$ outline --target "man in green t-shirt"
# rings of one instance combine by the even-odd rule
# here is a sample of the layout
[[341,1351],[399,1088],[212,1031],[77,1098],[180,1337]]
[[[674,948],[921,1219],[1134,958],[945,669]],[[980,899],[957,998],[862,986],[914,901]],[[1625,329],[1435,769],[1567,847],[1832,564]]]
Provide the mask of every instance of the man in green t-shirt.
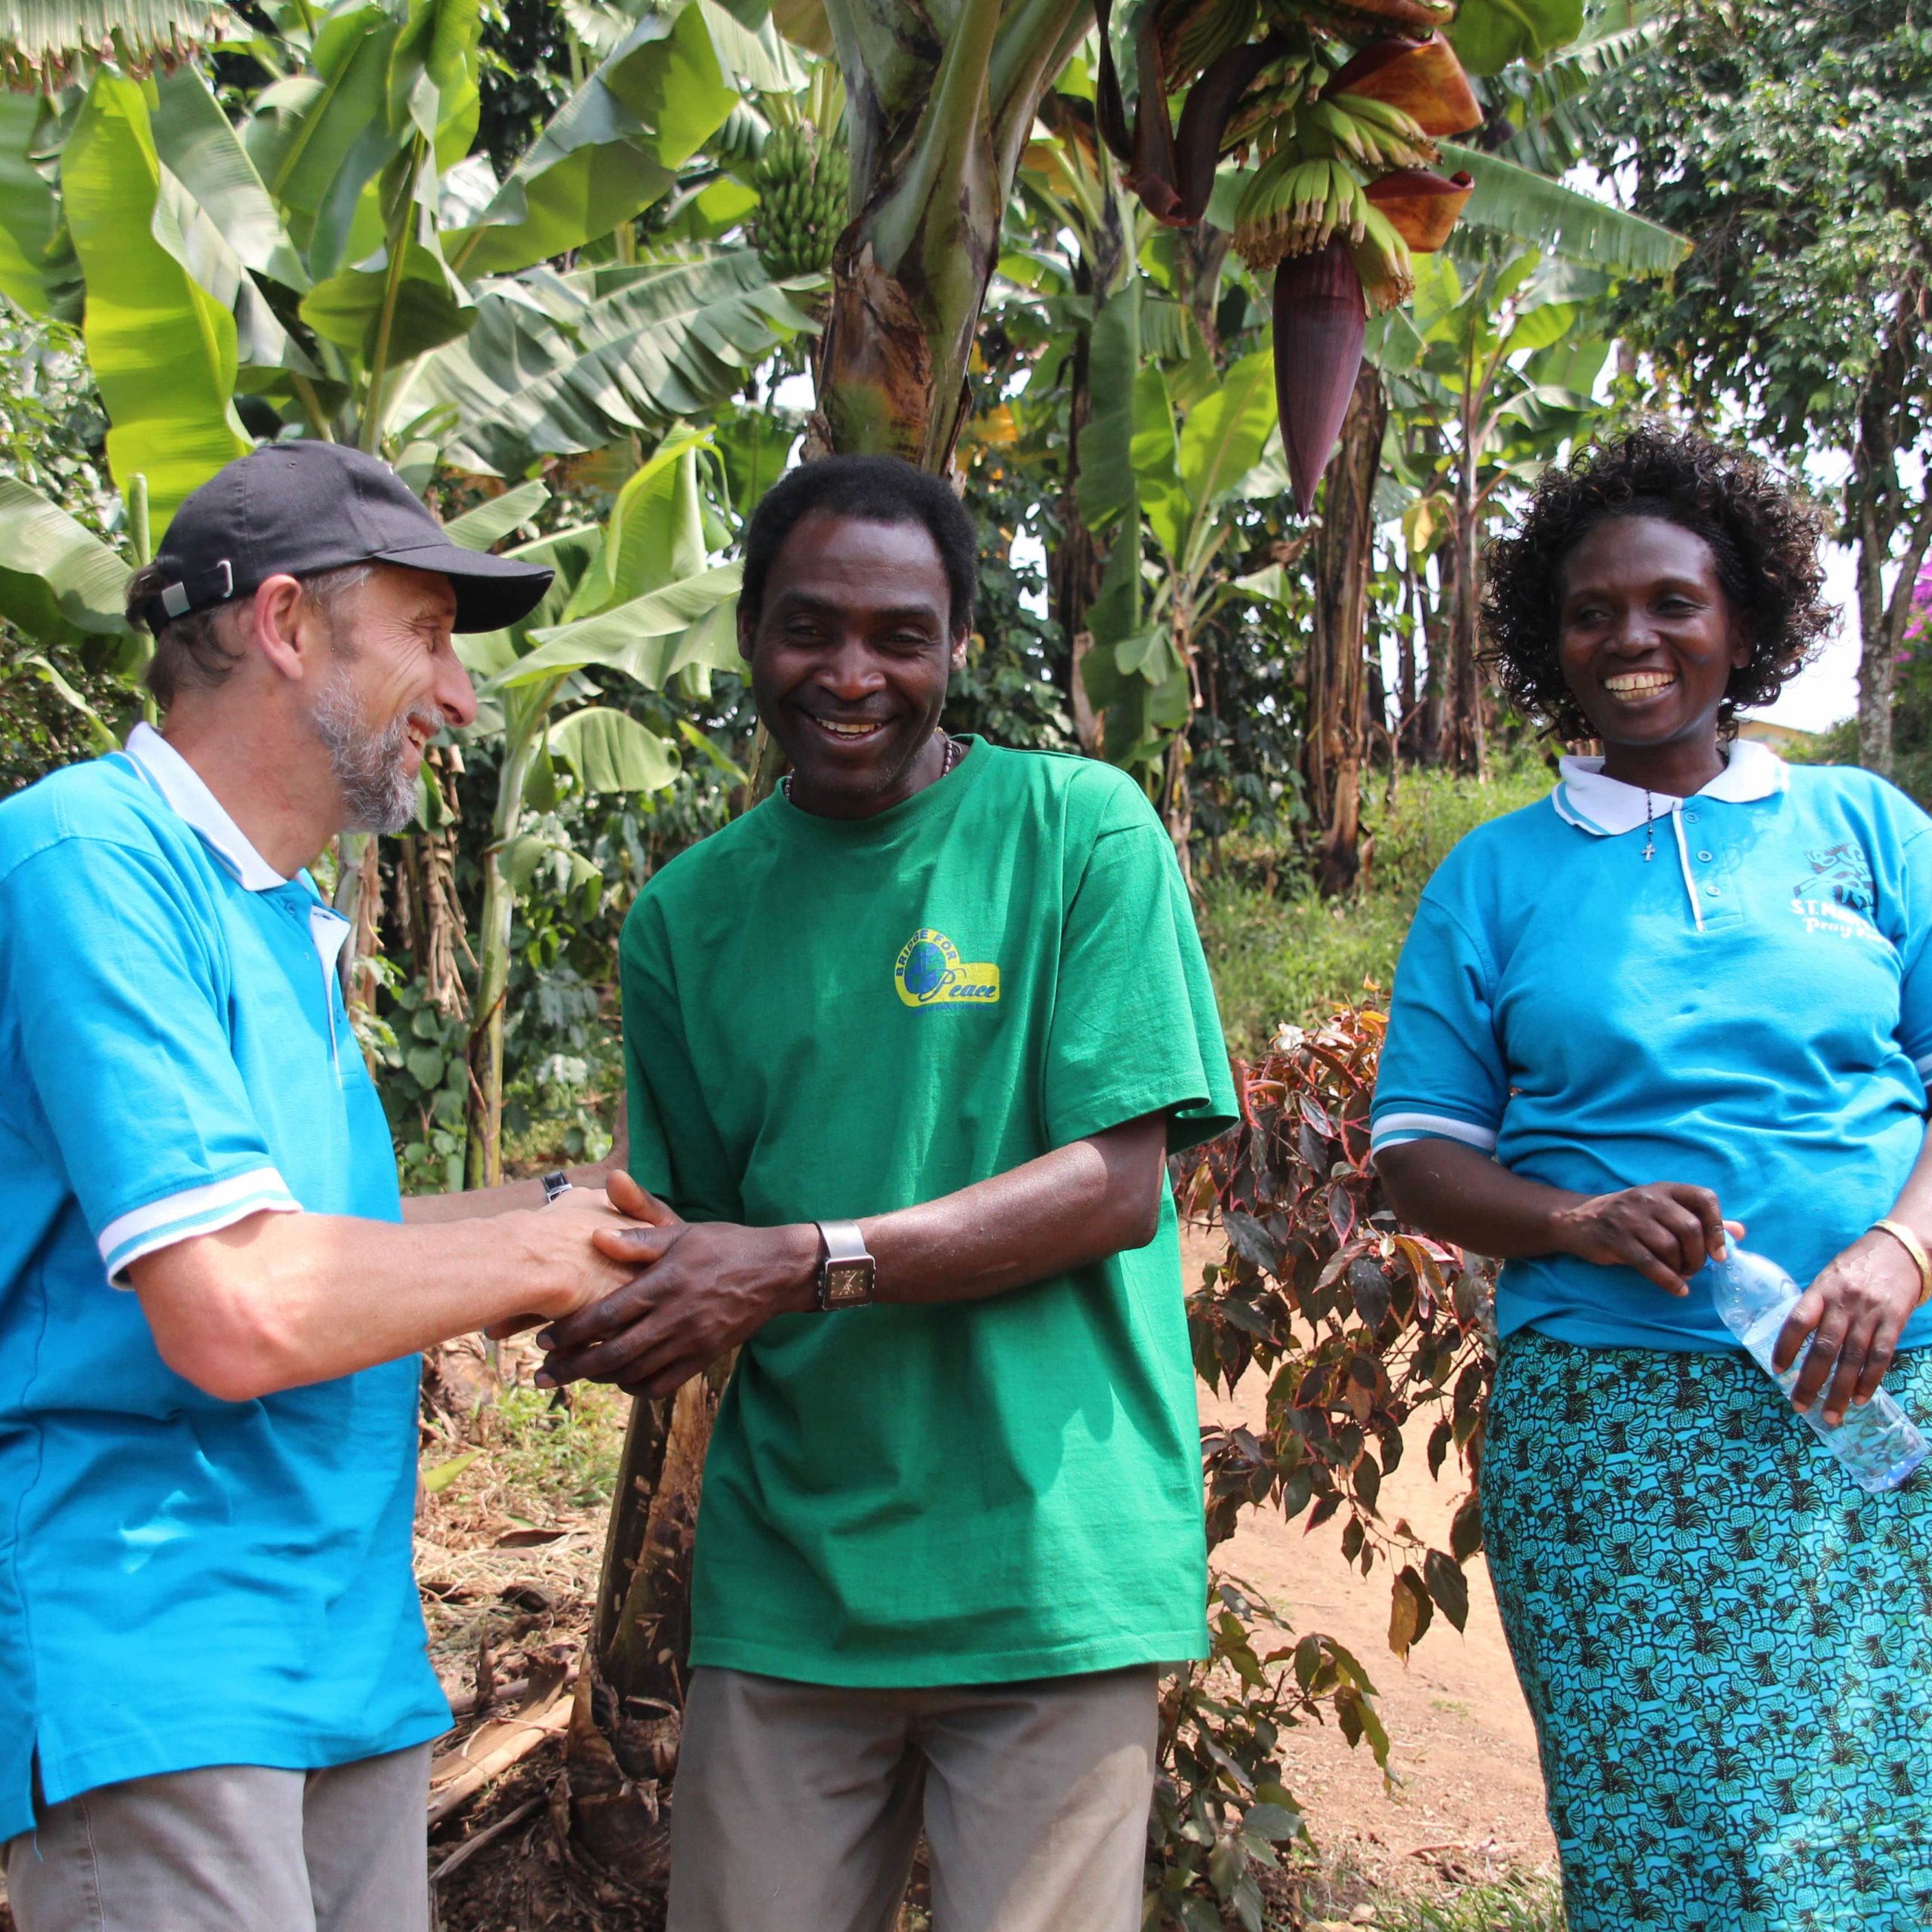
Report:
[[881,1932],[892,1924],[920,1828],[928,1835],[938,1932],[1128,1932],[1138,1924],[1161,1663],[1205,1655],[1205,1558],[1197,1417],[1166,1155],[1229,1125],[1235,1107],[1211,988],[1171,840],[1137,786],[1104,763],[947,737],[937,727],[971,630],[976,560],[971,518],[943,483],[890,458],[829,458],[795,469],[765,497],[747,534],[740,632],[760,715],[792,767],[782,790],[653,877],[626,921],[621,955],[633,1174],[674,1211],[660,1228],[598,1237],[614,1255],[649,1264],[633,1285],[546,1332],[554,1380],[589,1374],[655,1397],[742,1345],[709,1449],[696,1550],[691,1684],[673,1808],[671,1932]]

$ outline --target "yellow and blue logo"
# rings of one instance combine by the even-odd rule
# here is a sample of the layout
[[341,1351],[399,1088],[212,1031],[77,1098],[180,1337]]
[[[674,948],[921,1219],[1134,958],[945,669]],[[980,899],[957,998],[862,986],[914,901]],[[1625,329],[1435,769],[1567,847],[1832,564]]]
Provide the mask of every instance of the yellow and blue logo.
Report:
[[915,1008],[955,1004],[986,1005],[997,1003],[1000,996],[1000,972],[997,964],[963,962],[953,942],[937,930],[921,928],[915,932],[897,958],[894,977],[901,1001]]

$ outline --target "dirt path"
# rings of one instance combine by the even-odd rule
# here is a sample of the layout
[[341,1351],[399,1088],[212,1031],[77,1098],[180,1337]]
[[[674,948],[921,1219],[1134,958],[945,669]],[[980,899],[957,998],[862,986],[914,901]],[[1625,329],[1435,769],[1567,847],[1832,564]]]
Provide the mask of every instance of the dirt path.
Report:
[[[1379,1561],[1367,1579],[1342,1557],[1339,1518],[1309,1534],[1270,1511],[1254,1510],[1214,1557],[1217,1567],[1260,1590],[1296,1630],[1322,1630],[1353,1651],[1377,1685],[1378,1706],[1391,1737],[1395,1789],[1388,1791],[1367,1747],[1352,1750],[1334,1728],[1307,1727],[1289,1734],[1285,1753],[1289,1785],[1304,1805],[1317,1846],[1343,1873],[1352,1869],[1380,1890],[1435,1890],[1444,1878],[1462,1883],[1554,1869],[1555,1845],[1547,1823],[1534,1730],[1512,1668],[1486,1569],[1479,1557],[1469,1564],[1470,1607],[1466,1630],[1460,1634],[1438,1615],[1404,1666],[1387,1647],[1390,1574]],[[1463,1493],[1446,1467],[1442,1484],[1432,1482],[1419,1454],[1384,1482],[1380,1502],[1388,1521],[1406,1518],[1420,1535],[1446,1549],[1449,1519]],[[1260,1421],[1266,1383],[1252,1371],[1232,1398],[1201,1389],[1203,1421]],[[1189,1242],[1189,1276],[1198,1273],[1198,1260]]]

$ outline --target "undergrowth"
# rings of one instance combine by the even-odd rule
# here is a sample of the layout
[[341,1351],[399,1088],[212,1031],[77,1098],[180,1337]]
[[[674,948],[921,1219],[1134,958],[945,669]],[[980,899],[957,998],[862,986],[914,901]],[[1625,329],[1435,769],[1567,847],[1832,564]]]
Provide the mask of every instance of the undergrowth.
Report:
[[1558,1888],[1552,1880],[1472,1887],[1452,1899],[1440,1902],[1419,1901],[1378,1909],[1374,1922],[1380,1932],[1563,1932],[1565,1923]]
[[1352,893],[1324,901],[1293,863],[1261,844],[1228,841],[1217,871],[1199,870],[1201,934],[1230,1050],[1247,1059],[1257,1058],[1282,1021],[1306,1024],[1375,987],[1386,997],[1417,899],[1434,869],[1460,838],[1486,820],[1535,802],[1549,792],[1553,776],[1540,755],[1531,754],[1497,768],[1482,782],[1427,771],[1403,774],[1392,810],[1378,786],[1364,810],[1364,877]]

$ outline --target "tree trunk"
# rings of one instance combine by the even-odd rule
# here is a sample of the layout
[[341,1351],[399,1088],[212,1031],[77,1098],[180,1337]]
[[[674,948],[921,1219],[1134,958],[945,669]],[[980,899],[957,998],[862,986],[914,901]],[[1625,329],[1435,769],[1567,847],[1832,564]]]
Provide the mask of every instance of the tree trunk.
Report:
[[1316,878],[1321,894],[1333,897],[1352,886],[1359,869],[1361,783],[1367,735],[1365,644],[1367,589],[1374,534],[1373,495],[1388,418],[1388,403],[1378,369],[1365,361],[1359,372],[1327,478],[1315,557],[1315,638],[1310,657],[1304,771],[1309,808],[1318,826]]
[[636,1893],[660,1886],[669,1866],[663,1792],[676,1766],[688,1669],[691,1564],[704,1460],[723,1383],[732,1364],[728,1358],[683,1386],[671,1400],[635,1403],[622,1458],[623,1478],[611,1510],[589,1651],[580,1670],[566,1746],[563,1803],[571,1848],[605,1880]]
[[1404,621],[1398,632],[1395,726],[1393,755],[1395,762],[1417,763],[1419,756],[1420,718],[1418,668],[1424,628],[1423,592],[1420,575],[1411,563],[1404,566],[1403,574]]
[[1460,773],[1480,777],[1484,773],[1486,754],[1480,673],[1477,659],[1479,599],[1478,512],[1473,497],[1473,460],[1466,457],[1457,469],[1451,541],[1442,554],[1447,580],[1444,589],[1447,606],[1447,698],[1444,761]]
[[1860,635],[1857,718],[1859,762],[1866,768],[1889,777],[1893,770],[1892,715],[1897,650],[1887,620],[1882,574],[1889,549],[1889,529],[1883,528],[1869,490],[1860,506],[1856,569]]
[[1932,544],[1932,503],[1924,505],[1909,530],[1905,548],[1888,595],[1883,580],[1894,529],[1881,529],[1880,520],[1867,505],[1861,505],[1857,558],[1857,579],[1860,636],[1860,654],[1857,721],[1860,763],[1866,768],[1889,777],[1893,769],[1893,699],[1897,667],[1910,619],[1913,588]]
[[489,850],[485,860],[482,906],[478,922],[478,968],[467,1056],[469,1070],[464,1186],[471,1189],[495,1186],[501,1180],[504,1005],[509,977],[515,894],[503,871],[501,854],[520,826],[525,789],[541,743],[549,706],[562,680],[558,677],[515,691],[507,702],[505,741]]

